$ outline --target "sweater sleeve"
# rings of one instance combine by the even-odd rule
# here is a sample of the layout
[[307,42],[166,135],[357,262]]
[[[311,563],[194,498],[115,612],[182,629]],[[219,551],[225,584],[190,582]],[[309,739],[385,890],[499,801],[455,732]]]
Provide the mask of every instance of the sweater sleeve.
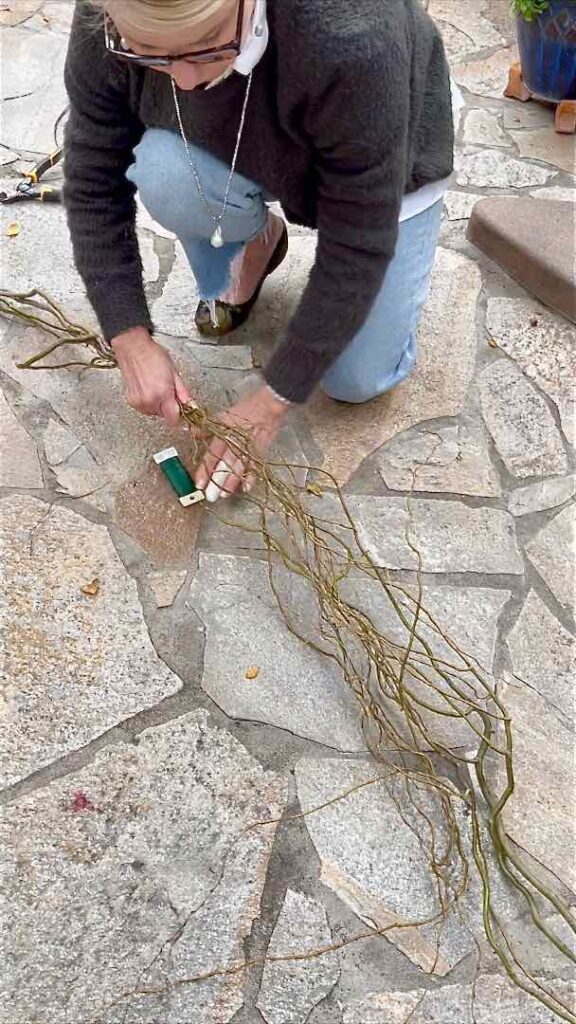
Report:
[[315,157],[318,239],[316,256],[306,289],[284,339],[267,364],[264,378],[277,393],[297,403],[306,400],[334,360],[340,355],[364,323],[380,289],[395,249],[405,181],[410,94],[409,86],[410,60],[397,40],[389,45],[384,60],[381,52],[367,55],[363,61],[339,65],[329,86],[308,105],[305,125]]
[[65,69],[65,81],[70,103],[70,110],[65,137],[65,176],[64,197],[76,265],[105,336],[109,339],[135,326],[152,327],[142,282],[142,267],[135,226],[135,187],[126,177],[126,171],[133,159],[133,150],[143,134],[143,126],[130,110],[128,71],[123,65],[114,64],[106,53],[98,13],[84,3],[77,3],[71,33]]

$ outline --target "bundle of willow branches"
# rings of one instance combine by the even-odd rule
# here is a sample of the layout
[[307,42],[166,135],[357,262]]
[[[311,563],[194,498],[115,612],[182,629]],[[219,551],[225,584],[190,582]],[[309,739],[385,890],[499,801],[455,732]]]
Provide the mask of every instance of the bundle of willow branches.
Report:
[[[400,816],[417,837],[432,872],[439,914],[424,921],[401,922],[368,932],[350,941],[420,925],[441,924],[451,914],[461,915],[462,900],[474,876],[482,891],[482,920],[487,941],[500,960],[509,979],[563,1020],[576,1024],[576,1013],[543,977],[536,977],[513,947],[493,883],[495,871],[526,912],[527,922],[569,963],[576,963],[574,951],[549,923],[553,910],[576,933],[576,919],[564,894],[566,888],[553,871],[528,859],[507,833],[502,815],[514,791],[513,726],[496,684],[447,634],[422,604],[421,562],[408,530],[407,539],[420,565],[415,592],[388,577],[366,550],[345,499],[333,476],[321,470],[314,471],[317,483],[302,492],[294,484],[295,467],[267,461],[254,448],[245,430],[225,426],[204,408],[186,406],[180,412],[197,437],[224,439],[235,458],[249,464],[258,486],[241,500],[254,506],[253,527],[262,538],[267,555],[270,586],[288,628],[302,642],[335,662],[358,702],[368,747],[382,770],[375,782],[384,782]],[[49,332],[55,339],[47,349],[19,365],[31,369],[49,368],[44,359],[67,346],[82,346],[93,354],[87,363],[76,358],[59,366],[114,367],[114,353],[95,335],[70,321],[55,303],[36,291],[25,294],[0,292],[0,313]],[[402,644],[383,633],[357,597],[367,583],[396,616],[408,640]],[[313,628],[290,611],[282,580],[294,578],[314,596],[318,616]],[[177,985],[242,971],[253,964],[245,963],[197,977],[178,980]],[[443,738],[448,723],[464,733],[457,749],[451,749]],[[295,956],[264,959],[303,960],[339,948],[343,943]],[[158,993],[159,989],[139,988],[115,1001]]]

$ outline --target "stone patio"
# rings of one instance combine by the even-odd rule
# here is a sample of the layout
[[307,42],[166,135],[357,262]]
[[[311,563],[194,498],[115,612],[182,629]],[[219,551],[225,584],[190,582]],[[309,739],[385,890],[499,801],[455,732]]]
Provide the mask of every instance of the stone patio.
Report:
[[[406,1024],[548,1024],[558,1018],[509,985],[482,937],[475,889],[469,907],[482,954],[472,1011],[478,949],[459,921],[450,921],[442,938],[419,928],[366,939],[316,959],[261,963],[266,952],[279,957],[342,943],[391,917],[425,917],[435,900],[410,829],[400,821],[383,786],[372,785],[303,819],[300,815],[378,774],[361,734],[357,703],[329,662],[289,637],[276,611],[257,538],[224,524],[205,509],[181,510],[150,461],[152,453],[175,442],[186,458],[191,441],[127,409],[114,372],[21,372],[14,364],[39,348],[39,335],[0,320],[0,496],[2,500],[2,613],[7,681],[3,720],[4,882],[3,1024]],[[324,466],[343,483],[365,544],[379,563],[405,584],[414,581],[414,553],[405,540],[407,494],[424,571],[425,602],[486,670],[506,679],[506,698],[517,726],[517,790],[506,821],[525,849],[575,886],[574,687],[574,387],[576,364],[574,327],[533,300],[466,240],[466,223],[476,199],[491,194],[574,200],[574,138],[554,135],[552,110],[501,97],[515,45],[506,0],[430,0],[466,103],[458,128],[457,170],[447,203],[430,299],[421,324],[419,368],[397,391],[363,408],[340,407],[319,395],[285,427],[277,453],[303,467]],[[188,382],[212,405],[224,405],[245,390],[294,308],[314,255],[314,233],[293,230],[289,258],[267,285],[249,324],[221,348],[205,344],[194,333],[195,286],[177,242],[140,210],[140,236],[153,319]],[[1,3],[3,115],[0,133],[1,188],[53,146],[53,123],[66,104],[62,75],[71,7],[65,0],[5,0]],[[74,267],[62,208],[24,204],[2,209],[2,288],[41,287],[87,323],[95,322]],[[550,948],[536,949],[516,904],[508,901],[505,916],[536,971],[569,1000],[570,971]],[[4,228],[17,219],[21,233],[8,239]],[[139,986],[152,991],[145,997],[121,998]],[[230,969],[192,985],[183,979]],[[249,523],[249,511],[238,506],[235,521]]]

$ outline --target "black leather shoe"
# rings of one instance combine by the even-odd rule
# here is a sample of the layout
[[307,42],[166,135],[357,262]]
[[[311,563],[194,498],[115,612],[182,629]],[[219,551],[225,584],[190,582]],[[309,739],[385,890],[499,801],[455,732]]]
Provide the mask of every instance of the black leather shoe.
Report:
[[263,285],[267,277],[277,269],[286,257],[288,250],[288,234],[286,224],[284,224],[283,231],[264,273],[255,291],[249,300],[241,304],[232,304],[219,300],[215,301],[215,310],[217,326],[213,325],[209,305],[204,299],[199,302],[195,315],[195,324],[200,334],[207,337],[220,337],[232,332],[245,323],[258,298]]

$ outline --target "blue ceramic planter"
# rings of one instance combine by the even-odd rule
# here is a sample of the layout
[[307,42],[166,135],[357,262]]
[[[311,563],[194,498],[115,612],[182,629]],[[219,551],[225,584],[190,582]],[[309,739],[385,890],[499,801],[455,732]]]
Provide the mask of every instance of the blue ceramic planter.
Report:
[[523,81],[536,96],[557,102],[567,99],[576,99],[576,2],[569,0],[551,0],[550,8],[531,22],[517,16],[517,28]]

